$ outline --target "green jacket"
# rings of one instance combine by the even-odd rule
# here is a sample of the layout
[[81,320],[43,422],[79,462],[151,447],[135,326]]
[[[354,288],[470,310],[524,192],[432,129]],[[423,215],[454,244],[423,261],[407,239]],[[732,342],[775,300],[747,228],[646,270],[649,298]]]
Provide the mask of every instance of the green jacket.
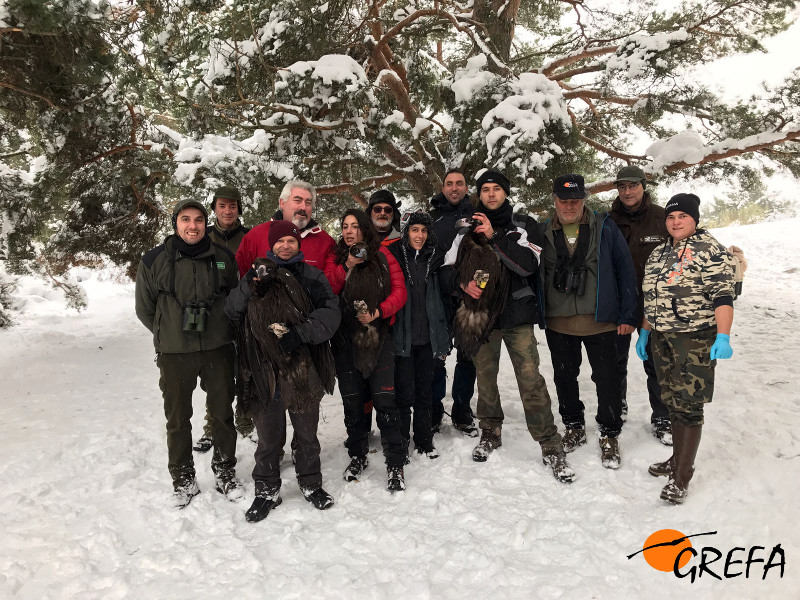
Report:
[[[136,278],[135,307],[137,317],[153,334],[155,350],[162,353],[184,353],[211,350],[232,342],[234,338],[232,326],[224,311],[224,301],[230,290],[236,287],[238,280],[238,272],[233,254],[225,248],[212,243],[209,249],[194,258],[187,257],[175,249],[174,243],[177,237],[171,234],[163,243],[145,254],[139,264]],[[184,308],[189,302],[210,305],[204,331],[184,331]]]
[[243,226],[238,219],[236,223],[230,230],[222,230],[218,228],[217,224],[211,225],[207,228],[207,233],[213,243],[226,247],[229,250],[235,255],[241,242],[244,237],[250,230],[250,228]]

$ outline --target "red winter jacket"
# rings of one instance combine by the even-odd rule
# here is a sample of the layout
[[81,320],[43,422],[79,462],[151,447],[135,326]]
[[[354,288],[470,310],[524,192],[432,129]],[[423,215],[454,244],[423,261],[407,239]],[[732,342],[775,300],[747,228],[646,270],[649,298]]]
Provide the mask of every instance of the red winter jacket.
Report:
[[[300,232],[301,238],[301,244],[300,249],[303,253],[305,263],[322,270],[325,265],[326,257],[333,252],[335,241],[313,219],[307,227]],[[270,248],[268,239],[270,223],[278,219],[274,218],[270,221],[264,223],[253,228],[243,237],[235,256],[241,278],[250,269],[255,259],[259,257],[265,257]]]
[[[403,271],[396,259],[389,251],[387,247],[381,246],[380,250],[386,258],[389,268],[391,290],[388,296],[379,306],[382,317],[390,320],[390,325],[394,324],[396,314],[407,302],[407,293]],[[331,252],[327,257],[325,262],[324,271],[334,293],[338,295],[342,292],[346,278],[346,273],[342,264],[337,264],[335,252]]]

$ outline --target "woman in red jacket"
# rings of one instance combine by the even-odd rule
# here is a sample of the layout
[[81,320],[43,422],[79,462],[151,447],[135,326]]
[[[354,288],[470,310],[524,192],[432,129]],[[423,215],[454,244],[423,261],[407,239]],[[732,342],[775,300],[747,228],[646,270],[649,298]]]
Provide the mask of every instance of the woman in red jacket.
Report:
[[372,404],[376,412],[387,467],[388,489],[393,492],[405,489],[403,469],[406,457],[400,426],[400,415],[395,401],[393,344],[390,327],[394,322],[396,313],[404,306],[407,296],[403,272],[396,260],[380,243],[370,219],[362,210],[348,209],[341,218],[342,234],[333,253],[326,258],[325,273],[334,292],[340,296],[342,322],[332,341],[340,392],[343,400],[345,423],[348,435],[346,443],[351,460],[343,475],[346,481],[356,481],[367,465],[369,428],[364,417],[366,405]]

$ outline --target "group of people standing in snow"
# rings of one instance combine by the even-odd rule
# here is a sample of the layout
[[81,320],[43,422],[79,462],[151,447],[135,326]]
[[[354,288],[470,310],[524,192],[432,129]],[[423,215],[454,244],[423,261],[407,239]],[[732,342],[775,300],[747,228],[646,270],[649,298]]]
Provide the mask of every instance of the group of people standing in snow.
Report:
[[[286,439],[286,412],[292,422],[291,456],[303,496],[319,510],[333,506],[333,498],[323,489],[318,438],[319,402],[337,380],[343,404],[348,462],[343,479],[356,482],[367,468],[373,415],[379,430],[390,492],[405,490],[404,467],[410,464],[412,446],[421,457],[438,458],[433,436],[442,428],[446,378],[445,357],[456,352],[450,416],[454,431],[479,439],[471,457],[481,463],[502,445],[503,412],[498,385],[501,344],[505,344],[514,371],[529,433],[541,448],[542,460],[559,482],[571,483],[575,475],[566,456],[587,442],[585,411],[577,383],[584,346],[598,395],[596,417],[601,465],[614,470],[621,465],[619,438],[627,412],[627,362],[633,331],[639,328],[635,351],[644,362],[654,436],[674,450],[669,460],[650,466],[651,475],[669,477],[660,497],[675,504],[685,500],[703,425],[703,405],[711,400],[716,359],[729,358],[736,260],[699,223],[699,197],[678,193],[662,209],[651,200],[643,170],[628,165],[616,177],[618,196],[607,214],[587,209],[583,176],[568,173],[552,182],[554,215],[543,223],[511,209],[511,183],[500,171],[482,171],[471,199],[464,172],[450,169],[430,210],[400,211],[400,204],[388,189],[373,192],[365,209],[348,209],[340,218],[341,234],[337,242],[312,219],[318,196],[312,184],[295,180],[285,184],[273,219],[249,230],[241,224],[242,199],[235,187],[218,188],[210,205],[216,221],[209,226],[207,206],[197,200],[180,201],[173,210],[174,234],[141,258],[136,281],[136,315],[153,333],[167,422],[167,445],[176,506],[184,507],[198,494],[191,440],[192,393],[198,378],[207,396],[205,429],[194,448],[199,453],[213,448],[212,467],[218,492],[235,501],[244,495],[235,473],[237,433],[257,439],[254,470],[255,498],[245,515],[249,522],[261,521],[280,501],[280,470]],[[564,435],[556,427],[547,385],[540,371],[534,326],[544,327]],[[477,383],[476,415],[470,404]]]

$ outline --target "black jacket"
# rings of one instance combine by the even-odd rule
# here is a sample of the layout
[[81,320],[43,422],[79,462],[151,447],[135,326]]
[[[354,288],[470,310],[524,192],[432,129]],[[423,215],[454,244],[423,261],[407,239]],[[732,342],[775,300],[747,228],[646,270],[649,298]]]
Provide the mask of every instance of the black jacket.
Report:
[[431,199],[431,218],[433,223],[432,227],[437,239],[437,246],[443,254],[451,247],[457,233],[455,228],[455,224],[457,220],[471,216],[476,210],[470,201],[469,196],[464,196],[458,205],[452,205],[442,193],[440,193]]
[[[306,322],[294,327],[302,342],[308,344],[318,344],[329,340],[338,328],[341,318],[338,298],[332,291],[327,279],[319,269],[303,262],[298,262],[294,264],[280,266],[289,270],[308,294],[314,309],[307,317]],[[239,283],[238,287],[231,291],[225,302],[225,312],[233,322],[241,322],[247,309],[248,302],[252,295],[250,284],[250,272]]]

